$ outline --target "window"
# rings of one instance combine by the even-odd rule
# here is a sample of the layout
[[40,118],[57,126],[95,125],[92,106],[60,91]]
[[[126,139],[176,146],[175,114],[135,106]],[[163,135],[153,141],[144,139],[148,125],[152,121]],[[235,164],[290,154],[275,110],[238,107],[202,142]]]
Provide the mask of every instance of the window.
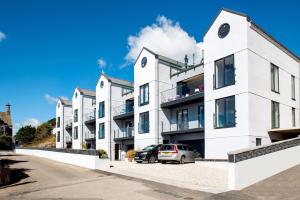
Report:
[[60,117],[57,117],[57,128],[60,128]]
[[78,139],[78,127],[76,127],[78,126],[74,127],[74,138],[75,140]]
[[188,117],[188,110],[186,109],[182,110],[177,111],[177,130],[185,130],[189,128]]
[[279,93],[279,68],[273,64],[271,64],[271,89],[274,93],[275,92]]
[[126,95],[133,92],[133,89],[126,88],[122,88],[122,96],[125,95]]
[[223,58],[219,60],[215,61],[215,67],[214,84],[214,88],[216,89],[228,86],[235,84],[235,74],[234,61],[234,57],[235,56],[231,55],[230,56]]
[[57,142],[60,142],[60,131],[58,131],[57,134]]
[[231,127],[235,126],[236,122],[235,124],[235,96],[232,96],[224,98],[221,99],[217,99],[215,102],[215,128],[222,128]]
[[99,103],[98,118],[103,118],[105,115],[105,102],[103,101]]
[[296,125],[295,111],[295,108],[292,108],[292,126],[295,127]]
[[99,139],[104,139],[105,137],[105,124],[104,123],[100,123],[99,125],[98,138]]
[[280,126],[280,114],[279,107],[279,103],[273,101],[271,102],[272,116],[272,128],[279,128]]
[[74,122],[78,122],[78,109],[77,109],[75,110],[74,111]]
[[139,105],[141,106],[145,105],[149,103],[149,85],[147,82],[147,84],[140,86],[139,101]]
[[92,99],[92,106],[95,105],[96,105],[96,99]]
[[140,113],[139,120],[139,133],[148,133],[149,131],[149,112],[143,112],[145,113]]
[[199,128],[204,128],[204,115],[205,115],[204,111],[204,107],[205,106],[202,105],[198,106],[198,118]]
[[295,99],[295,76],[291,75],[291,97],[294,101]]
[[261,146],[262,144],[262,139],[260,138],[256,138],[256,146]]

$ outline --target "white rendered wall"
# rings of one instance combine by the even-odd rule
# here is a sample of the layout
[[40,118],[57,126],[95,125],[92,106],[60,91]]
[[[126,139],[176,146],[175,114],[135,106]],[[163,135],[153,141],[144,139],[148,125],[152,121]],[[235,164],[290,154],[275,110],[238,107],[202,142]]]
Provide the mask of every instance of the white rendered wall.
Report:
[[[158,105],[157,99],[156,92],[157,83],[156,79],[157,61],[154,55],[147,51],[148,50],[143,49],[140,55],[135,64],[134,69],[134,101],[135,102],[134,109],[135,110],[134,115],[135,136],[134,138],[135,150],[139,150],[149,145],[158,143],[157,122],[157,103]],[[149,133],[139,134],[138,130],[139,118],[139,114],[149,111]],[[149,104],[143,106],[139,106],[139,94],[140,86],[149,83]],[[147,57],[147,64],[143,69],[141,66],[141,61],[143,57]]]
[[[246,50],[247,46],[247,22],[246,18],[223,11],[222,11],[213,24],[207,33],[204,38],[204,60],[205,64],[204,68],[205,98],[205,158],[222,159],[227,159],[227,151],[248,147],[250,142],[249,140],[248,121],[248,95],[247,91],[248,85],[248,55]],[[213,116],[215,112],[215,99],[231,96],[235,94],[236,114],[236,126],[231,128],[215,129]],[[234,54],[235,72],[235,79],[236,83],[234,85],[214,90],[213,85],[213,79],[215,64],[215,60]],[[230,32],[225,38],[221,39],[218,36],[218,28],[224,23],[230,23]]]
[[[57,125],[57,118],[60,117],[60,125],[59,129],[58,127],[55,128],[56,140],[56,148],[66,148],[66,137],[71,135],[65,130],[65,128],[66,122],[72,118],[72,107],[63,105],[61,101],[59,100],[56,106],[56,127]],[[57,141],[57,136],[58,130],[60,133],[60,142]]]
[[235,163],[229,163],[228,168],[228,188],[232,190],[239,190],[272,176],[290,168],[300,164],[300,146],[296,146],[294,147],[272,153],[257,157],[247,160]]

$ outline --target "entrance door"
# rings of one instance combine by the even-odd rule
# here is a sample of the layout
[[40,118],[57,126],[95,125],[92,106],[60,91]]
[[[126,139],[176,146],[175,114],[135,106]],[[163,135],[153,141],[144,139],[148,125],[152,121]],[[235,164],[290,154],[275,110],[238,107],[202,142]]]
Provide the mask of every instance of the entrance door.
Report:
[[119,155],[120,144],[115,144],[115,160],[120,160]]

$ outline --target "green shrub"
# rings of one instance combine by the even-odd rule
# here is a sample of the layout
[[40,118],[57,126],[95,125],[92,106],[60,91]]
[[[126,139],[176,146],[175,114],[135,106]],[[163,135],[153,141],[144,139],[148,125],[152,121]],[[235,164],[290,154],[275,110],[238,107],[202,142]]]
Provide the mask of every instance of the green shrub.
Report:
[[108,158],[108,155],[106,151],[102,149],[100,149],[98,150],[99,154],[99,158],[103,158],[101,159],[105,158]]

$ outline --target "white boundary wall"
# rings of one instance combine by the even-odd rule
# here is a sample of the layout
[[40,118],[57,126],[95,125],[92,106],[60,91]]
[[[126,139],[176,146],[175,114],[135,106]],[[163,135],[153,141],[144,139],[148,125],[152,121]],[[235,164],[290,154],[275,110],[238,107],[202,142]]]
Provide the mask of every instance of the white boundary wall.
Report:
[[99,161],[103,162],[107,159],[99,159],[98,156],[91,155],[77,154],[60,152],[50,151],[41,150],[25,149],[17,149],[14,151],[18,154],[32,155],[33,156],[41,157],[61,162],[86,168],[91,169],[97,169],[97,165],[99,165]]
[[228,167],[228,189],[233,190],[239,190],[272,176],[290,168],[300,164],[300,146],[297,146],[289,148],[283,150],[264,155],[239,162],[235,163],[229,163]]

